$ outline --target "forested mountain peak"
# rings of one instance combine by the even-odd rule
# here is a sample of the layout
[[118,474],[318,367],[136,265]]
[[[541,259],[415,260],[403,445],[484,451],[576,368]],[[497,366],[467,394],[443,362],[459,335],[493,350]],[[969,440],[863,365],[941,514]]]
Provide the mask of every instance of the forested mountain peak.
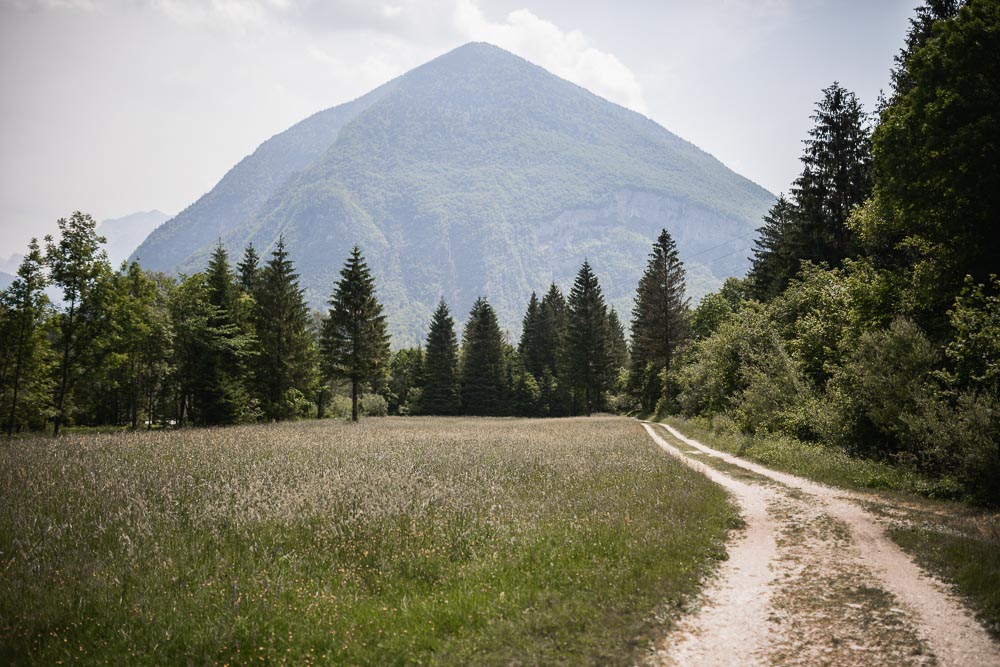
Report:
[[234,256],[250,241],[265,253],[283,234],[313,308],[325,304],[337,277],[336,259],[360,244],[378,281],[396,345],[420,340],[441,296],[463,314],[480,295],[489,297],[504,328],[515,334],[527,296],[555,282],[568,287],[581,255],[588,255],[606,287],[609,302],[626,313],[649,246],[663,227],[671,231],[683,260],[690,256],[689,274],[695,297],[719,285],[725,277],[744,273],[753,229],[773,199],[770,193],[726,168],[719,161],[645,117],[603,99],[504,50],[485,43],[467,43],[346,104],[316,114],[271,139],[234,167],[212,191],[153,234],[134,254],[147,268],[188,272],[201,269],[219,237]]

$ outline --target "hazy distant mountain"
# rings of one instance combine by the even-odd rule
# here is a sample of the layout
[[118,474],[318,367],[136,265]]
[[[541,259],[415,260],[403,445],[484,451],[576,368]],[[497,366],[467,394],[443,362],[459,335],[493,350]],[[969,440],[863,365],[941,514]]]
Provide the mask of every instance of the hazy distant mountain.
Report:
[[112,266],[117,268],[121,262],[129,257],[151,232],[172,216],[157,210],[133,213],[120,218],[102,220],[97,229],[98,234],[106,237],[107,241],[105,248]]
[[14,274],[4,271],[0,271],[0,290],[4,290],[13,282],[16,277]]
[[312,306],[323,307],[352,244],[360,245],[374,271],[396,345],[417,342],[423,335],[437,300],[443,296],[461,320],[479,294],[488,297],[508,330],[517,331],[530,291],[543,292],[552,280],[567,290],[584,257],[590,260],[611,303],[628,319],[632,296],[652,243],[662,226],[671,232],[687,265],[690,291],[696,297],[718,286],[725,277],[745,274],[752,236],[774,196],[645,117],[607,101],[499,48],[477,42],[454,50],[351,102],[315,115],[271,139],[234,167],[210,193],[152,233],[134,254],[146,268],[169,271],[202,269],[214,244],[221,237],[235,263],[248,241],[266,256],[279,234],[285,237]]
[[16,274],[24,258],[24,255],[18,253],[14,253],[6,258],[0,258],[0,272],[8,274]]

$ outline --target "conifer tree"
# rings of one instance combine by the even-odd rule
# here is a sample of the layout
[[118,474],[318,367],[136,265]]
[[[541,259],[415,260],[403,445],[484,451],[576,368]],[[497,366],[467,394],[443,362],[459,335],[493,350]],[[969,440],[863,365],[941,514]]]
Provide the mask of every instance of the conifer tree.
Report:
[[0,296],[0,379],[0,404],[3,408],[4,430],[10,435],[28,420],[19,417],[25,393],[37,394],[45,388],[44,367],[48,341],[45,336],[44,323],[47,316],[48,300],[44,292],[46,281],[44,273],[44,261],[37,240],[33,238],[30,243],[28,253],[22,261],[14,281]]
[[545,347],[543,337],[543,315],[540,303],[534,290],[531,294],[528,306],[522,321],[522,332],[518,348],[520,358],[525,370],[533,375],[536,379],[541,377],[545,368]]
[[645,411],[653,411],[661,397],[667,404],[673,398],[669,383],[661,380],[670,370],[679,349],[688,334],[688,300],[685,295],[685,272],[677,253],[676,246],[670,235],[664,228],[655,242],[636,293],[631,330],[632,341],[629,380],[629,392],[638,399]]
[[538,342],[538,354],[543,370],[548,370],[551,375],[556,378],[560,377],[564,352],[567,324],[567,306],[565,298],[557,286],[553,283],[539,305]]
[[613,387],[618,390],[617,384],[621,370],[627,368],[629,355],[628,348],[625,337],[624,327],[616,310],[612,307],[609,311],[607,320],[610,367],[609,368],[609,386]]
[[424,383],[420,405],[421,411],[427,414],[446,415],[458,414],[461,409],[458,369],[458,346],[454,328],[454,321],[445,302],[442,298],[431,320],[424,357]]
[[205,273],[203,291],[195,298],[203,298],[206,303],[195,310],[198,315],[204,314],[204,321],[197,320],[198,330],[195,335],[194,374],[192,415],[198,424],[230,424],[245,420],[254,416],[247,389],[247,362],[254,351],[255,343],[253,336],[241,327],[237,319],[239,292],[235,276],[230,266],[226,250],[220,241],[213,251]]
[[763,218],[764,223],[757,231],[759,236],[754,240],[750,287],[753,297],[761,301],[767,301],[779,294],[799,270],[800,260],[804,253],[793,230],[796,212],[794,205],[781,194],[778,199]]
[[578,273],[567,301],[568,308],[566,346],[568,379],[572,387],[581,393],[582,411],[588,416],[600,405],[602,393],[608,386],[609,370],[611,363],[608,336],[607,309],[599,283],[588,262],[584,261]]
[[[260,258],[255,249],[252,242],[245,247],[243,258],[237,265],[237,271],[238,283],[241,290],[246,293],[252,295],[256,294],[260,275]],[[279,243],[284,249],[283,239],[279,238]]]
[[[256,335],[258,352],[255,364],[255,383],[264,416],[268,419],[281,420],[293,418],[315,386],[315,351],[312,339],[308,331],[309,313],[293,264],[289,257],[283,238],[279,237],[270,259],[257,275],[250,279],[249,284],[256,285],[252,319]],[[253,246],[248,246],[248,257]]]
[[374,280],[358,246],[354,246],[348,259],[340,273],[341,278],[329,302],[330,308],[329,317],[324,324],[322,340],[323,360],[328,376],[349,381],[351,389],[352,411],[352,421],[358,421],[358,401],[363,384],[375,382],[384,371],[389,359],[389,340],[383,308],[376,295]]
[[816,123],[810,131],[802,158],[803,170],[792,188],[797,214],[794,229],[802,248],[799,258],[836,266],[853,253],[855,244],[846,222],[851,210],[865,200],[871,191],[871,135],[866,115],[856,95],[835,82],[823,91],[823,97],[811,118]]
[[470,312],[463,334],[461,378],[461,400],[463,413],[475,415],[503,415],[506,399],[504,376],[504,341],[495,312],[492,307],[484,298],[480,297],[475,302]]

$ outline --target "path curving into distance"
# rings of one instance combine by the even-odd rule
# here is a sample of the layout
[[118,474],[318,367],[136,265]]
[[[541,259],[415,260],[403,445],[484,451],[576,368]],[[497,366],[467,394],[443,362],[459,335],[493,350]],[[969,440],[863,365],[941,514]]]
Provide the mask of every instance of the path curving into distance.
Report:
[[862,496],[768,468],[713,449],[687,437],[668,425],[643,423],[644,428],[662,449],[729,490],[740,507],[747,527],[729,544],[728,558],[703,592],[699,609],[679,621],[675,629],[661,641],[648,663],[662,665],[939,665],[1000,666],[1000,647],[944,584],[924,573],[888,536],[879,521],[859,504]]

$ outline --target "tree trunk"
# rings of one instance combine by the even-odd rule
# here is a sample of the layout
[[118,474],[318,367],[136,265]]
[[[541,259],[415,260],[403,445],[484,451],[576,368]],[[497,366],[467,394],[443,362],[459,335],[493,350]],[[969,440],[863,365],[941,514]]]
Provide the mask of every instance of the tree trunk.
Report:
[[357,422],[359,418],[358,413],[358,381],[356,378],[352,378],[352,421]]

